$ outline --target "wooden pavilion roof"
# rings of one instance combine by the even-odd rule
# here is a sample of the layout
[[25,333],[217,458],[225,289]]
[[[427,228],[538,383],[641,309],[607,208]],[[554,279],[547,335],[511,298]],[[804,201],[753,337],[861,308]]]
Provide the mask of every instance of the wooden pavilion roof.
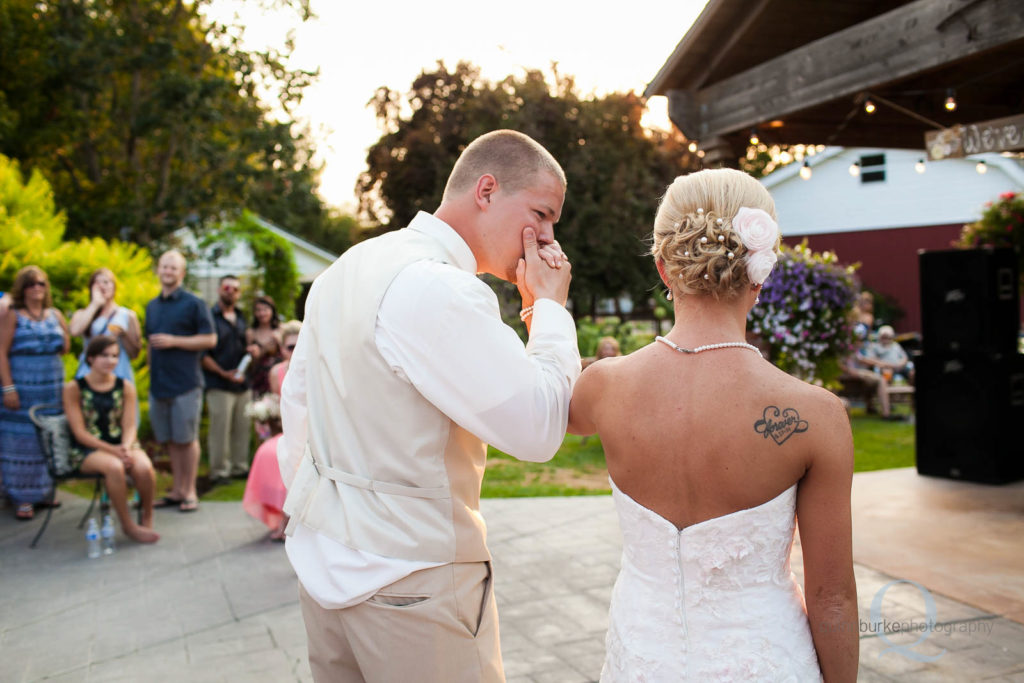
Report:
[[[647,88],[644,96],[667,95],[670,118],[687,137],[722,150],[721,158],[741,156],[753,129],[767,144],[810,144],[923,149],[926,130],[994,119],[1024,112],[1024,1],[1015,0],[711,0]],[[952,113],[943,106],[952,88],[958,107]],[[878,105],[874,114],[866,113],[863,101],[870,97]]]

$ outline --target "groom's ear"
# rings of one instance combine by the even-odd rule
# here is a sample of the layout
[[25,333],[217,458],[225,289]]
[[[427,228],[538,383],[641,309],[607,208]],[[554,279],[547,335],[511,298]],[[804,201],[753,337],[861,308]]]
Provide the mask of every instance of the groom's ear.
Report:
[[498,189],[498,182],[494,176],[490,174],[485,174],[479,177],[474,187],[474,200],[476,204],[481,211],[485,211],[489,209],[491,202],[492,196]]

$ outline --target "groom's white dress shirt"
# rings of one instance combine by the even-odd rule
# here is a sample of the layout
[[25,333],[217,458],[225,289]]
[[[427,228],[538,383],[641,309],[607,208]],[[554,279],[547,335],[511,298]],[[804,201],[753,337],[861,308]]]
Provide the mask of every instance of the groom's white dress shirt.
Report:
[[[525,348],[516,333],[501,320],[497,299],[492,290],[476,276],[476,261],[466,242],[448,225],[430,214],[420,212],[409,225],[440,240],[455,257],[453,264],[419,260],[403,269],[388,288],[377,314],[374,341],[381,355],[397,376],[411,384],[423,397],[460,426],[496,448],[523,460],[542,462],[551,458],[563,440],[572,388],[581,370],[573,319],[563,306],[547,298],[535,301],[530,339]],[[334,609],[357,605],[388,585],[416,571],[443,564],[386,557],[350,547],[298,523],[285,548],[304,588],[323,608]],[[307,444],[306,373],[309,353],[301,333],[282,389],[281,412],[284,429],[278,452],[284,484],[290,485]],[[458,325],[439,325],[441,320],[459,320]]]

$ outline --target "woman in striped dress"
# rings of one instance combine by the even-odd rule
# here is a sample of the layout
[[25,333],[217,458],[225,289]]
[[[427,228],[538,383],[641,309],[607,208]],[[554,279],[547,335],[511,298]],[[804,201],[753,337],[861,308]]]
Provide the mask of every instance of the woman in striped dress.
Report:
[[0,469],[7,494],[15,506],[17,519],[26,520],[33,518],[33,504],[44,500],[49,491],[51,483],[33,425],[28,416],[28,409],[37,403],[60,404],[64,373],[61,356],[69,350],[69,335],[67,325],[61,313],[53,307],[48,279],[44,271],[36,266],[26,266],[17,273],[11,292],[12,306],[0,325],[0,382],[2,386],[3,406],[0,410]]

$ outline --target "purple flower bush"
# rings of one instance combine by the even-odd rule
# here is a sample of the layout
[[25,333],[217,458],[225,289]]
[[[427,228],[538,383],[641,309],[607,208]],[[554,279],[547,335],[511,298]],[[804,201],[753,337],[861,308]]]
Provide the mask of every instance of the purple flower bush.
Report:
[[748,329],[760,338],[770,361],[787,373],[809,382],[830,388],[838,385],[841,358],[849,352],[853,337],[853,328],[850,318],[858,287],[853,274],[855,266],[842,266],[833,252],[816,253],[809,248],[806,241],[792,249],[783,245],[776,267],[762,287],[759,304],[755,305],[748,318]]

